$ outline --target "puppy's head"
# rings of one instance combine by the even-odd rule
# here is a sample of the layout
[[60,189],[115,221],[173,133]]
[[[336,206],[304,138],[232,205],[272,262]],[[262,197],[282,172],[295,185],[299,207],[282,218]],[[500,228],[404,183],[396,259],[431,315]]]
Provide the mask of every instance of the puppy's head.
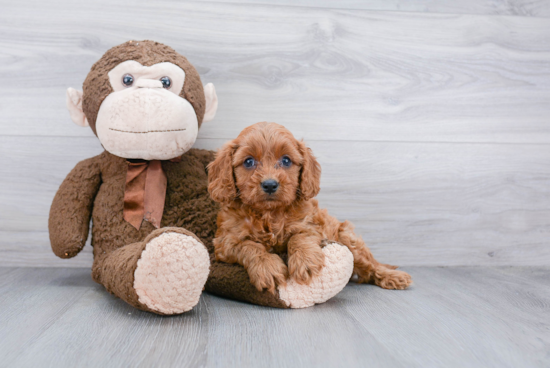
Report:
[[272,210],[279,207],[287,206],[298,199],[306,200],[316,196],[320,189],[320,180],[321,168],[311,151],[303,142],[296,140],[288,130],[279,124],[263,122],[255,124],[244,129],[236,139],[225,144],[218,152],[215,159],[209,166],[209,193],[216,202],[228,203],[238,198],[245,204],[261,210]]

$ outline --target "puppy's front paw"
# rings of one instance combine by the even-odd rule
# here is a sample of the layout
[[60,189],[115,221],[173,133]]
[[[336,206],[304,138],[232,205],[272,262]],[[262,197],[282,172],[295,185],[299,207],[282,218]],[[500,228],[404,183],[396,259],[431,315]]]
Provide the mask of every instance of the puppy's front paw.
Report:
[[321,248],[315,248],[301,249],[296,250],[288,259],[288,267],[290,276],[300,284],[309,285],[314,277],[317,277],[321,272],[325,263],[325,256]]
[[286,279],[288,276],[288,270],[282,259],[275,254],[268,254],[258,257],[247,269],[251,283],[260,291],[266,288],[269,292],[274,293],[278,285],[286,285]]

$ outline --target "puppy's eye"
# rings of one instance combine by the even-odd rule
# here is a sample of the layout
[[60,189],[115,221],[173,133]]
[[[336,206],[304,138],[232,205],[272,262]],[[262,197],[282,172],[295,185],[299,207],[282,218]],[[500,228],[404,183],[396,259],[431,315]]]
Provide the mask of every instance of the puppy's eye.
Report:
[[134,80],[134,77],[130,74],[125,74],[122,79],[122,82],[125,87],[129,87],[133,84]]
[[250,169],[255,167],[256,166],[256,162],[254,158],[250,157],[249,157],[244,160],[243,165],[244,167]]
[[281,165],[284,167],[289,167],[293,164],[292,163],[291,159],[287,156],[283,156],[281,159]]
[[168,89],[171,87],[171,79],[169,77],[165,76],[161,78],[160,79],[161,83],[163,84],[163,88]]

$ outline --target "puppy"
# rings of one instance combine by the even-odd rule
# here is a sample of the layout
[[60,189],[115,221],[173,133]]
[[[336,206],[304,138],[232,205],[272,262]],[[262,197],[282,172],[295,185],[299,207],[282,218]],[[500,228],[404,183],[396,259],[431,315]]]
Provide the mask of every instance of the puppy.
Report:
[[[278,285],[284,285],[288,276],[303,284],[309,284],[321,271],[324,265],[324,255],[321,248],[328,241],[337,242],[349,248],[354,258],[354,274],[359,282],[370,282],[387,289],[405,289],[412,283],[411,276],[395,267],[377,262],[361,238],[354,233],[352,224],[347,221],[341,222],[329,215],[326,209],[320,209],[317,200],[311,199],[319,193],[321,168],[311,151],[303,142],[296,140],[288,130],[279,124],[263,122],[245,128],[236,139],[225,144],[218,152],[215,159],[208,167],[209,191],[212,199],[223,204],[217,218],[218,227],[214,241],[216,259],[224,262],[241,264],[247,271],[253,285],[260,291],[264,289],[274,292]],[[287,265],[279,255],[287,256]]]

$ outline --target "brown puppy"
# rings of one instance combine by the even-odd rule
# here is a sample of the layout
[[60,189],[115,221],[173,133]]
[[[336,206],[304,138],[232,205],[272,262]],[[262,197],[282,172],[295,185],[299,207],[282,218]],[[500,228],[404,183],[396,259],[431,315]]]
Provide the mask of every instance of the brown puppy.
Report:
[[[296,140],[288,130],[279,124],[263,122],[253,125],[243,130],[237,138],[225,144],[218,152],[215,160],[209,166],[209,191],[212,198],[223,205],[217,219],[218,227],[214,241],[216,259],[228,263],[238,263],[245,267],[254,286],[259,290],[266,289],[274,293],[277,285],[284,284],[289,275],[299,283],[308,284],[322,269],[324,262],[322,246],[326,241],[334,241],[347,246],[354,256],[354,274],[358,276],[358,282],[370,282],[387,289],[406,289],[412,282],[410,275],[391,266],[377,262],[361,238],[354,233],[352,224],[347,221],[341,222],[329,215],[326,209],[320,209],[317,200],[311,199],[319,193],[321,168],[310,150],[303,142]],[[280,256],[288,254],[288,267]]]

